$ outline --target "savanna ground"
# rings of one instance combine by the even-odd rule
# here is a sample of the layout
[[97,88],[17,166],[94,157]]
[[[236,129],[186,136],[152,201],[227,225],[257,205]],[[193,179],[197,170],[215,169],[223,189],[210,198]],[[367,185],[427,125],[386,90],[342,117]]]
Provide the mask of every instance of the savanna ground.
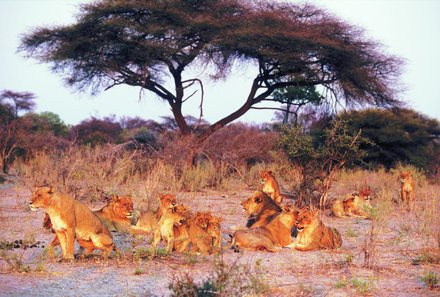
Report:
[[[67,190],[83,200],[93,210],[104,204],[92,190],[91,183],[109,191],[121,192],[126,191],[134,194],[135,207],[143,210],[156,208],[158,191],[177,193],[179,202],[189,205],[192,210],[209,210],[223,218],[224,246],[228,237],[225,231],[237,226],[245,226],[246,218],[239,203],[261,187],[258,180],[258,168],[247,172],[241,171],[240,178],[223,181],[209,190],[201,190],[201,172],[191,172],[189,176],[169,177],[165,167],[157,167],[147,176],[138,177],[132,172],[129,179],[118,176],[115,172],[122,172],[128,163],[121,161],[120,171],[112,169],[112,176],[105,176],[105,165],[96,166],[92,177],[85,172],[86,166],[78,161],[57,165],[66,167],[62,173],[56,173],[47,158],[40,156],[40,160],[17,169],[21,176],[8,176],[0,185],[0,296],[182,296],[185,290],[198,290],[200,296],[440,296],[439,284],[428,290],[427,284],[435,284],[440,274],[440,194],[440,185],[417,175],[416,208],[411,214],[398,204],[399,184],[396,172],[354,170],[339,173],[330,192],[329,198],[342,197],[367,183],[375,191],[374,204],[374,221],[353,218],[337,219],[325,213],[322,217],[325,224],[338,228],[343,238],[343,246],[335,251],[322,251],[302,252],[285,249],[277,253],[243,251],[238,254],[227,248],[218,256],[212,256],[160,253],[156,258],[150,259],[148,249],[151,237],[113,233],[114,240],[124,254],[118,258],[115,254],[107,261],[102,260],[98,253],[90,258],[76,260],[72,263],[55,261],[47,256],[46,246],[55,235],[42,227],[44,211],[31,212],[28,205],[31,196],[32,184],[44,181],[53,183],[63,175],[62,190]],[[288,193],[290,181],[280,177],[281,188]],[[74,167],[84,169],[72,174]],[[178,182],[180,190],[173,188]],[[223,292],[217,295],[214,290]],[[206,293],[200,293],[203,287]]]

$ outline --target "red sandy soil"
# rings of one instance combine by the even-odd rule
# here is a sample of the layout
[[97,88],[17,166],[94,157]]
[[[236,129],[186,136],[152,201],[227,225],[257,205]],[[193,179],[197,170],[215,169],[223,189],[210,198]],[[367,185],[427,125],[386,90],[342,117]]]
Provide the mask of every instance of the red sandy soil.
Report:
[[[167,296],[171,293],[168,287],[174,276],[181,276],[187,272],[198,282],[212,274],[215,269],[215,256],[194,256],[175,254],[151,260],[147,258],[135,259],[132,255],[134,250],[149,246],[149,238],[135,238],[130,235],[113,233],[113,237],[117,245],[124,253],[122,259],[114,256],[107,261],[102,260],[98,252],[92,258],[76,260],[72,263],[55,261],[45,254],[44,248],[52,239],[54,235],[42,227],[44,211],[31,212],[28,205],[31,194],[30,190],[11,183],[0,184],[0,241],[7,242],[22,239],[37,243],[37,247],[29,248],[14,248],[10,250],[2,249],[3,255],[0,259],[0,296]],[[343,236],[343,247],[336,251],[319,251],[307,252],[293,251],[286,248],[277,253],[243,251],[238,254],[227,248],[223,253],[223,261],[229,265],[241,265],[256,273],[271,289],[263,296],[440,296],[439,286],[429,291],[420,278],[427,270],[440,275],[440,265],[433,263],[414,264],[413,259],[422,253],[422,240],[413,234],[409,235],[402,233],[403,228],[417,223],[416,218],[411,214],[395,206],[395,212],[381,232],[377,242],[375,259],[373,268],[363,268],[362,247],[372,222],[368,220],[352,219],[339,219],[327,216],[323,218],[325,224],[337,228]],[[179,196],[181,202],[190,206],[194,210],[210,210],[224,218],[223,229],[227,230],[234,226],[244,226],[246,221],[239,203],[252,193],[249,191],[244,193],[224,195],[215,192],[183,194]],[[30,266],[30,272],[19,272],[4,260],[4,256],[11,258],[15,255],[22,260],[24,266]],[[366,284],[364,289],[353,284],[357,280]],[[346,262],[350,255],[354,255],[351,263]],[[103,205],[89,205],[93,210]],[[136,276],[135,271],[141,272]]]

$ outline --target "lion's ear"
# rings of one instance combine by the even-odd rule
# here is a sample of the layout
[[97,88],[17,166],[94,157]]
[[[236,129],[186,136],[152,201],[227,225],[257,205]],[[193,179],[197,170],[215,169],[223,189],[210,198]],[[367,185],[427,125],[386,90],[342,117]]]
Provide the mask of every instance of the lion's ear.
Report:
[[118,202],[119,201],[119,197],[116,195],[114,194],[112,195],[110,200],[113,202]]
[[53,187],[48,187],[48,189],[47,193],[49,194],[53,194],[54,192],[54,187],[52,186]]
[[272,174],[272,171],[270,170],[267,171],[268,174]]
[[258,196],[258,197],[255,198],[254,202],[257,203],[261,203],[262,202],[262,198]]

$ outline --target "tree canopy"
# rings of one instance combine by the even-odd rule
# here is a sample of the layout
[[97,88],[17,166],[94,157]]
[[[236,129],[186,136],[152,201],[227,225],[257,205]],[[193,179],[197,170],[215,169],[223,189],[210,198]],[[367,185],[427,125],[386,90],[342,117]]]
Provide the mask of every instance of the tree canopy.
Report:
[[288,87],[320,87],[330,97],[345,105],[363,105],[392,106],[397,105],[398,80],[402,64],[399,58],[385,53],[379,44],[366,38],[361,30],[312,5],[263,1],[217,0],[138,0],[125,1],[113,0],[100,0],[92,3],[81,5],[75,24],[62,26],[37,28],[22,37],[19,49],[29,57],[51,64],[53,71],[64,73],[66,84],[80,90],[91,88],[93,93],[122,84],[138,87],[151,91],[170,105],[173,115],[182,134],[187,135],[192,132],[182,113],[182,105],[194,94],[194,87],[198,86],[203,97],[203,83],[199,77],[187,77],[189,67],[212,69],[211,78],[216,79],[228,77],[234,65],[250,64],[258,66],[247,97],[243,99],[243,104],[235,111],[207,127],[198,137],[201,142],[215,131],[238,118],[271,96],[275,90]]
[[376,144],[373,146],[364,147],[368,154],[363,158],[365,162],[371,164],[381,164],[389,168],[393,166],[398,162],[411,164],[417,167],[430,170],[434,170],[438,168],[440,151],[440,123],[437,119],[432,119],[413,110],[409,109],[395,108],[391,110],[375,109],[369,109],[358,111],[354,111],[339,115],[339,118],[349,122],[349,127],[351,131],[355,131],[362,130],[362,135]]

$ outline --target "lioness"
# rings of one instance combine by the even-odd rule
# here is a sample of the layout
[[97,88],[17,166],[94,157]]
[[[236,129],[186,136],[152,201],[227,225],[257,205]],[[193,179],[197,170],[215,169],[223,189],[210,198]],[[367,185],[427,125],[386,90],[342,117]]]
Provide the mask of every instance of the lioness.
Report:
[[281,204],[283,197],[280,192],[280,189],[278,183],[272,173],[272,171],[261,171],[260,174],[262,184],[263,182],[263,187],[262,191],[269,195],[273,200],[279,204]]
[[257,228],[246,229],[238,230],[234,233],[232,245],[236,253],[240,248],[254,251],[263,250],[271,252],[275,252],[292,243],[291,229],[295,224],[298,211],[293,206],[288,204],[289,205],[283,206],[283,211],[277,214],[277,216],[271,221],[265,225]]
[[120,232],[127,231],[131,226],[131,219],[133,215],[133,203],[132,199],[130,195],[118,196],[114,195],[108,204],[102,208],[93,212],[96,214],[110,231],[116,231]]
[[212,218],[211,212],[197,212],[194,217],[189,220],[189,226],[188,230],[189,240],[191,244],[191,252],[195,253],[199,253],[206,254],[211,253],[213,249],[213,245],[212,238],[209,234],[207,230],[209,222]]
[[259,227],[265,225],[273,219],[276,215],[282,211],[281,207],[265,193],[262,191],[256,191],[253,195],[242,202],[241,204],[248,215],[248,219],[246,227],[250,228],[254,228]]
[[399,176],[401,185],[400,186],[401,191],[400,192],[401,201],[406,208],[407,210],[411,210],[413,206],[414,200],[414,189],[415,187],[412,175],[412,172],[406,171],[405,172],[401,172]]
[[301,251],[307,251],[323,249],[334,249],[340,247],[342,244],[342,239],[340,233],[336,229],[327,227],[318,219],[318,211],[315,209],[311,209],[308,207],[304,207],[298,214],[297,219],[295,224],[298,230],[298,234],[295,242],[287,246]]
[[36,187],[32,196],[32,200],[29,204],[33,212],[39,208],[44,208],[50,218],[52,226],[56,234],[55,240],[59,240],[63,255],[63,259],[69,260],[74,259],[74,243],[75,237],[81,247],[85,249],[88,254],[95,249],[100,249],[103,253],[103,257],[107,259],[111,252],[115,247],[110,232],[95,214],[85,205],[68,195],[54,192],[54,187]]
[[208,223],[207,231],[208,233],[211,237],[213,245],[214,251],[216,253],[220,251],[221,247],[221,223],[223,219],[219,217],[212,216]]
[[162,239],[166,244],[166,252],[171,253],[173,247],[174,239],[175,241],[174,228],[173,230],[174,225],[180,225],[184,222],[185,218],[184,216],[171,210],[169,210],[163,213],[156,226],[154,232],[153,242],[151,246],[152,252],[154,256],[155,254],[157,245]]
[[340,218],[347,217],[357,217],[368,218],[367,208],[371,207],[370,202],[370,196],[372,192],[370,188],[362,188],[359,192],[360,193],[354,192],[348,195],[343,199],[339,199],[335,200],[332,206],[332,211],[333,215]]

